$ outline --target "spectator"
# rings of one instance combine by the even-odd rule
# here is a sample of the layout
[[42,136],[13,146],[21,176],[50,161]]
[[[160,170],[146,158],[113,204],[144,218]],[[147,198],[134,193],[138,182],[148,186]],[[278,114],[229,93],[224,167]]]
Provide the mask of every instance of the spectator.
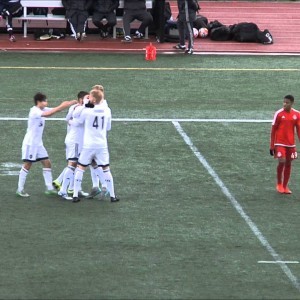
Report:
[[14,16],[18,15],[18,13],[22,11],[22,6],[20,2],[20,0],[0,0],[0,22],[3,18],[6,19],[6,25],[7,31],[9,35],[9,39],[12,43],[16,41],[16,39],[13,33],[13,29],[12,20]]
[[[116,24],[117,20],[116,19],[116,9],[118,8],[119,4],[119,0],[95,0],[93,6],[93,15],[92,20],[95,26],[99,28],[101,37],[104,38],[108,37],[108,35],[112,33],[112,29]],[[107,21],[104,25],[103,20],[104,19],[108,20]]]
[[81,41],[84,33],[85,32],[85,28],[89,14],[89,9],[91,6],[93,2],[93,0],[62,0],[62,3],[66,10],[66,18],[70,24],[71,28],[76,40]]
[[132,42],[132,39],[130,33],[130,23],[134,21],[134,20],[138,20],[141,21],[140,27],[138,29],[135,33],[135,38],[140,39],[144,37],[145,33],[145,29],[152,23],[153,19],[152,15],[147,11],[146,6],[146,0],[124,0],[124,11],[123,20],[124,34],[124,38],[123,42]]
[[[178,10],[179,14],[178,15],[178,19],[177,23],[179,34],[179,44],[173,47],[176,49],[180,50],[184,50],[186,54],[193,54],[194,41],[193,30],[193,23],[196,19],[196,12],[200,9],[197,0],[177,0]],[[185,37],[187,34],[188,42],[188,48],[186,49],[185,41]]]

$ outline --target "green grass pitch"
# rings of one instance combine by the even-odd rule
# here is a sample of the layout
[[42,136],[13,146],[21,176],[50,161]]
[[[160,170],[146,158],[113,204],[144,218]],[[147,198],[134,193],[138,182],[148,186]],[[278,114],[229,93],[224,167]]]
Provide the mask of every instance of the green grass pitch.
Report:
[[[276,162],[269,154],[269,132],[274,112],[282,106],[283,95],[290,94],[295,96],[295,109],[299,108],[300,98],[299,78],[300,66],[299,57],[235,56],[203,56],[159,55],[156,62],[145,61],[143,55],[12,53],[0,54],[0,105],[0,142],[1,146],[0,167],[0,299],[300,299],[299,279],[300,173],[299,161],[294,162],[290,184],[293,194],[288,196],[278,195],[275,190],[275,176]],[[21,145],[26,129],[26,118],[33,103],[32,97],[39,90],[47,94],[50,106],[56,106],[61,100],[74,99],[80,90],[88,90],[95,84],[102,84],[114,119],[109,137],[111,168],[120,202],[111,204],[108,200],[84,200],[77,204],[44,195],[44,185],[40,164],[35,164],[27,177],[26,189],[32,196],[28,199],[17,198],[15,194],[21,161]],[[67,126],[63,120],[46,120],[44,142],[52,161],[54,178],[65,168],[64,140]],[[86,171],[83,184],[84,190],[89,190],[91,186],[90,173]],[[63,118],[66,112],[58,113],[54,118]],[[248,122],[232,122],[224,120],[243,120]],[[187,139],[180,134],[177,123]]]

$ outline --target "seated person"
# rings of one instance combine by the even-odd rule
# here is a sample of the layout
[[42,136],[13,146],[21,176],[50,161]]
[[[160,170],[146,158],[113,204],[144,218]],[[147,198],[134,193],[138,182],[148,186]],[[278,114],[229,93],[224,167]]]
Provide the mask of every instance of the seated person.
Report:
[[[116,9],[118,8],[119,4],[119,0],[94,0],[93,9],[93,13],[92,20],[95,26],[99,28],[101,37],[104,38],[108,37],[109,33],[111,34],[112,32],[113,27],[115,26],[117,22],[116,17]],[[104,25],[103,19],[104,19],[108,20],[107,21]]]
[[12,20],[14,16],[19,16],[22,11],[22,6],[20,2],[20,0],[0,0],[0,22],[3,18],[6,19],[6,25],[7,31],[9,35],[9,39],[11,42],[15,42],[16,40],[14,35],[13,32]]
[[85,27],[89,16],[89,9],[91,6],[93,2],[93,0],[62,0],[63,5],[66,10],[66,18],[70,24],[71,29],[74,35],[76,40],[81,41],[83,37],[83,35],[85,31]]
[[123,22],[124,38],[123,42],[132,42],[132,40],[130,34],[130,23],[134,21],[134,20],[138,20],[141,21],[140,27],[138,29],[135,33],[135,38],[136,38],[140,39],[144,37],[146,27],[147,27],[152,23],[153,19],[152,15],[147,11],[146,6],[146,0],[124,0],[124,9]]

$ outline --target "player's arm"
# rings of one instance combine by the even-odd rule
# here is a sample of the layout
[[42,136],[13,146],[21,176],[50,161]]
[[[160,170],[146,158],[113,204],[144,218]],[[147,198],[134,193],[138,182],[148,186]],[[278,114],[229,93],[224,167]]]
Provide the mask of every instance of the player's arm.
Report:
[[277,116],[275,116],[273,121],[272,124],[270,138],[270,155],[274,155],[275,146],[275,142],[276,132],[278,127]]
[[86,116],[86,110],[84,109],[83,108],[82,112],[79,117],[75,118],[74,118],[68,122],[69,125],[78,126],[79,126],[85,122]]
[[298,138],[299,143],[300,141],[300,112],[299,114],[299,118],[297,123],[296,124],[296,130]]
[[71,106],[72,105],[76,104],[79,102],[76,100],[73,100],[69,101],[64,101],[58,106],[49,110],[43,112],[41,116],[43,117],[47,117],[51,116],[56,113],[65,109]]

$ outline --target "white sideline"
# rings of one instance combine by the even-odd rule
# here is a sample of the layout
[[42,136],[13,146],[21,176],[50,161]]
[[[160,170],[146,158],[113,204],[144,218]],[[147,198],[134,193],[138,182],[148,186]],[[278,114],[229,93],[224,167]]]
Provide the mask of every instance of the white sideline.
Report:
[[[160,119],[142,118],[114,118],[111,120],[118,122],[206,122],[227,123],[270,123],[273,121],[271,120],[248,119],[174,119],[168,118],[164,119],[164,118]],[[0,121],[17,121],[28,120],[28,118],[18,117],[0,117]],[[65,118],[47,118],[47,120],[54,121],[65,121]]]
[[205,158],[194,145],[189,137],[178,122],[174,121],[173,124],[177,131],[192,151],[199,161],[207,171],[212,177],[223,193],[231,203],[232,205],[247,224],[260,242],[279,265],[282,270],[290,280],[295,288],[300,292],[300,284],[296,276],[294,275],[281,257],[273,248],[258,228],[257,226],[251,219],[244,210],[240,204],[230,192],[218,175],[214,170],[209,164]]

